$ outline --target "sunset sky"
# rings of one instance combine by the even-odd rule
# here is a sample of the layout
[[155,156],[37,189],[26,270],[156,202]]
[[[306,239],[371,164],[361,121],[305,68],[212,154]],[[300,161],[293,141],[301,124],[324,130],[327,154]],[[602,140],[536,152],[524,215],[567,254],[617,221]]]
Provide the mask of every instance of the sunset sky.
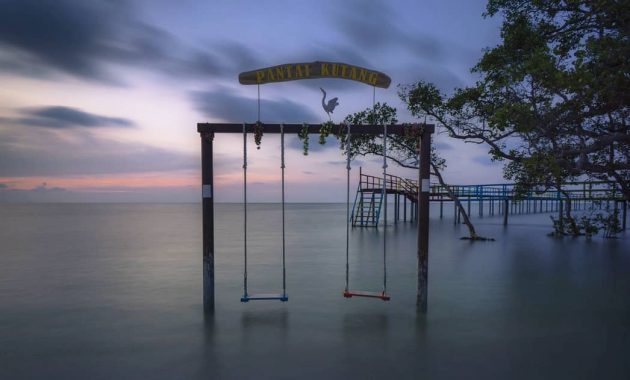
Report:
[[[376,90],[376,100],[397,107],[401,123],[414,121],[396,95],[397,85],[422,80],[433,82],[446,92],[475,82],[470,70],[485,48],[498,44],[500,20],[482,18],[486,0],[360,1],[181,1],[150,0],[72,1],[0,0],[0,201],[198,201],[200,197],[200,146],[196,122],[255,122],[257,87],[238,85],[238,73],[276,64],[321,60],[345,62],[384,72],[393,79],[390,88]],[[261,85],[261,121],[266,122],[322,122],[328,119],[321,106],[320,85],[341,102],[333,113],[333,122],[372,105],[372,87],[346,80],[307,80]],[[303,156],[301,144],[295,137],[287,138],[287,201],[345,201],[345,164],[335,139],[320,147],[312,135],[309,156]],[[439,132],[433,141],[447,161],[446,180],[460,184],[503,182],[500,164],[491,163],[485,147],[451,140]],[[256,150],[251,135],[249,141],[249,198],[253,201],[279,201],[279,135],[264,135],[261,150]],[[220,135],[215,138],[215,200],[221,202],[240,201],[242,194],[242,135]],[[365,172],[377,175],[382,171],[379,158],[363,157],[353,162],[353,181],[357,179],[359,165]],[[390,172],[411,178],[416,173],[390,165]]]

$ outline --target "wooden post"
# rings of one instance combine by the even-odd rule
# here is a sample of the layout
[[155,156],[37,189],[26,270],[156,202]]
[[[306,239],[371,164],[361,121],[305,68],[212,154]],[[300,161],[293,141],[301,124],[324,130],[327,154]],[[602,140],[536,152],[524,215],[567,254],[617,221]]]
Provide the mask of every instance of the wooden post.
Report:
[[469,216],[470,218],[471,216],[471,198],[469,194],[467,202],[467,212]]
[[479,197],[479,216],[483,218],[483,186],[480,186],[477,188],[478,190],[477,196]]
[[202,187],[203,229],[202,235],[203,239],[203,302],[204,312],[209,313],[214,312],[214,305],[215,301],[214,290],[214,226],[213,175],[213,144],[214,132],[201,132],[201,139],[202,173]]
[[417,302],[417,308],[421,313],[426,314],[427,310],[428,286],[428,263],[429,231],[429,203],[430,177],[431,137],[431,133],[425,129],[419,141],[420,153],[420,157],[418,189],[418,225],[417,248],[418,265]]
[[627,220],[627,210],[628,206],[627,201],[624,200],[623,203],[622,222],[622,227],[624,231],[626,230]]
[[454,217],[454,225],[456,225],[457,224],[458,210],[456,206],[454,199],[453,201]]
[[564,224],[563,203],[562,199],[558,199],[558,204],[559,230],[562,231],[564,230]]
[[394,205],[395,203],[394,212],[394,224],[396,224],[398,223],[399,213],[399,195],[400,194],[396,193],[394,195]]
[[508,204],[509,200],[506,198],[504,201],[504,212],[503,225],[506,226],[508,225],[508,211],[509,209]]
[[407,220],[407,198],[406,194],[403,198],[403,216],[405,223]]

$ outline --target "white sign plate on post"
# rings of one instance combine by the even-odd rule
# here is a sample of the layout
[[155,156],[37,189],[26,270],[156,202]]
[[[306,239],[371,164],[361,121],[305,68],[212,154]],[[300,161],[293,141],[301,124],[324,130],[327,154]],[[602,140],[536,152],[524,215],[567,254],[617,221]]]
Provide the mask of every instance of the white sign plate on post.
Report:
[[202,188],[202,197],[205,198],[212,198],[212,186],[210,185],[203,185]]

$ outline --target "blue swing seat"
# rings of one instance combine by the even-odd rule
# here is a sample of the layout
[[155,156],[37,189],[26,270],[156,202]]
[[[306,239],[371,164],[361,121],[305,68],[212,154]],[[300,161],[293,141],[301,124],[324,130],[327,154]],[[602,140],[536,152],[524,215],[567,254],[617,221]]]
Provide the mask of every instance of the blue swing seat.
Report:
[[344,297],[349,298],[354,297],[352,296],[359,297],[376,298],[380,299],[384,301],[388,301],[390,300],[390,296],[386,293],[384,291],[378,292],[361,291],[351,290],[344,290],[343,295]]
[[260,293],[258,294],[246,294],[241,297],[241,302],[246,302],[258,300],[279,300],[283,302],[288,302],[288,295],[285,293]]

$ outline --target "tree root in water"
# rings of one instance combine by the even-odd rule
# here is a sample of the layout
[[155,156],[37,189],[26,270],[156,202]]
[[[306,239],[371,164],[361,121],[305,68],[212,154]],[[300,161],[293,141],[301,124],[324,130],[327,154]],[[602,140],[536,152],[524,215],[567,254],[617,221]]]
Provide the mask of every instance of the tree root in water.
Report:
[[461,237],[460,240],[480,241],[495,241],[495,239],[494,238],[490,238],[478,236],[474,236],[476,237]]

